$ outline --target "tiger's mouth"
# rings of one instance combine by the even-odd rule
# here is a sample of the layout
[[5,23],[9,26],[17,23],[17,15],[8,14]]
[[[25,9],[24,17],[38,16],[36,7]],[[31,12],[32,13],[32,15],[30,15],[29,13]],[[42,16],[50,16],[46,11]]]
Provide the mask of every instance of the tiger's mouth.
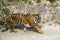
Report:
[[35,23],[40,23],[42,21],[40,20],[34,20]]

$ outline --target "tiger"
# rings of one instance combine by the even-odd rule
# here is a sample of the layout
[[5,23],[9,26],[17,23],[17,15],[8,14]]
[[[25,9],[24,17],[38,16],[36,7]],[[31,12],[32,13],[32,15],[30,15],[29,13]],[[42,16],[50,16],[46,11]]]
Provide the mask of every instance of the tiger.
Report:
[[16,14],[12,14],[6,15],[6,16],[5,18],[6,22],[9,26],[10,31],[17,32],[18,30],[17,31],[15,27],[14,29],[14,25],[15,23],[19,24],[17,23],[21,24],[28,25],[26,24],[30,25],[30,27],[34,29],[39,33],[43,33],[42,29],[38,27],[40,26],[36,25],[36,21],[35,23],[34,20],[40,22],[41,20],[41,16],[38,14],[26,14],[18,13]]

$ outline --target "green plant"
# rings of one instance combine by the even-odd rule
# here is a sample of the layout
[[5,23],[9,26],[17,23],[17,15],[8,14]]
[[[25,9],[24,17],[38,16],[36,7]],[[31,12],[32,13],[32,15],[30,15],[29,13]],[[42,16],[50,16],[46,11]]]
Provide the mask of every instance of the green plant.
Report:
[[2,10],[2,14],[7,14],[11,11],[6,7],[6,5],[2,0],[1,4],[0,4],[2,9],[0,10]]
[[14,0],[9,0],[7,1],[12,2]]
[[26,2],[24,3],[29,2],[29,4],[31,4],[31,0],[21,0],[24,1]]
[[3,8],[2,10],[2,14],[7,14],[11,11],[7,8]]
[[29,0],[21,0],[27,2]]
[[[7,14],[11,11],[6,7],[6,4],[2,1],[4,0],[0,1],[0,5],[2,13],[3,14]],[[0,24],[1,26],[5,23],[4,22],[3,20],[0,20]]]
[[29,4],[31,4],[31,1],[29,1]]
[[0,22],[1,27],[4,23],[1,19]]
[[40,0],[37,0],[37,3],[40,3]]
[[52,3],[56,1],[57,0],[47,0]]

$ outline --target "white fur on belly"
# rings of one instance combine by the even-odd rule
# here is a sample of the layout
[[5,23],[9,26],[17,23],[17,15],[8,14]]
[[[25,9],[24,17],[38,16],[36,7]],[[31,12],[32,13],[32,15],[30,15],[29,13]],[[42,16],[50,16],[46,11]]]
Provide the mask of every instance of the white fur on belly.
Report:
[[30,27],[30,25],[29,24],[25,24],[26,27]]

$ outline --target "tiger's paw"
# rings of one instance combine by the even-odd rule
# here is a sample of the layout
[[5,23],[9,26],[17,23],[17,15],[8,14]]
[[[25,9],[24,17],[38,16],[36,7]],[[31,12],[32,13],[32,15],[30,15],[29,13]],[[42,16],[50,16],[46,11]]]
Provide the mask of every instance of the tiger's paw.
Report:
[[39,32],[40,34],[44,34],[44,32]]
[[44,34],[44,32],[43,31],[39,31],[40,34]]
[[17,29],[13,29],[13,32],[17,33],[19,31]]

